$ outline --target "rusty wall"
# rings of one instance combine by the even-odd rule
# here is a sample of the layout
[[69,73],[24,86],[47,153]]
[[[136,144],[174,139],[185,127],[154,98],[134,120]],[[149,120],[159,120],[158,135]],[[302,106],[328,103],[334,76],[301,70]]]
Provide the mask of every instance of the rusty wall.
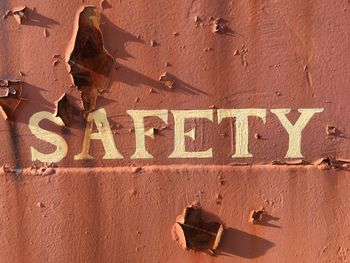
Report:
[[[350,259],[349,221],[348,217],[349,121],[348,87],[349,83],[349,4],[347,0],[321,1],[223,0],[219,2],[207,0],[177,1],[77,0],[71,1],[1,0],[0,41],[0,132],[1,136],[0,163],[3,167],[0,179],[0,222],[1,262],[346,262]],[[194,202],[200,202],[204,222],[216,222],[224,227],[222,236],[203,231],[205,224],[198,227],[200,240],[206,234],[219,238],[218,248],[205,243],[198,252],[184,230],[188,249],[181,249],[181,238],[175,236],[173,227],[186,207]],[[237,120],[220,120],[221,109],[264,109],[267,118],[249,117],[248,137],[250,157],[232,157],[237,149]],[[176,147],[176,110],[205,112],[213,119],[192,117],[184,125],[185,130],[197,129],[194,137],[184,136],[187,152],[203,152],[211,148],[211,155],[194,158],[170,158]],[[273,110],[289,109],[288,120],[295,125],[305,109],[318,109],[301,132],[301,156],[284,158],[291,147],[289,134]],[[130,112],[143,110],[163,111],[165,118],[145,117],[142,129],[152,129],[152,136],[143,136],[148,158],[134,158],[138,128]],[[95,135],[107,126],[111,140],[102,143],[101,138],[93,137],[88,152],[92,158],[79,158],[87,145],[85,138],[90,124]],[[67,152],[53,164],[37,154],[48,155],[56,150],[53,134],[59,135],[67,144]],[[94,112],[105,113],[106,121],[92,122]],[[47,117],[33,124],[33,116],[40,111]],[[114,143],[119,155],[105,157]],[[46,130],[51,133],[49,137],[40,137]],[[261,214],[252,220],[252,211]]]

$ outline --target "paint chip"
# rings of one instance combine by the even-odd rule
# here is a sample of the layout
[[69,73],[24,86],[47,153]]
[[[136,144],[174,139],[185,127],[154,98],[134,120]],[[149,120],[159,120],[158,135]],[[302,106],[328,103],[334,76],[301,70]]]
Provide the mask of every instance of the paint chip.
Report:
[[41,208],[45,208],[45,205],[41,202],[37,202],[36,206],[37,204],[37,207]]
[[194,204],[185,208],[182,215],[178,216],[172,230],[173,238],[183,249],[194,250],[198,250],[214,252],[218,247],[220,243],[224,229],[223,225],[217,222],[212,222],[208,223],[203,221],[202,216],[202,210],[199,204]]
[[7,10],[3,16],[3,19],[5,19],[12,14],[12,10]]
[[214,49],[210,47],[207,47],[203,49],[203,51],[208,52],[215,50]]
[[260,134],[256,133],[254,134],[254,138],[258,140],[263,138],[262,137]]
[[59,64],[59,60],[57,59],[53,61],[52,65],[55,66],[58,64]]
[[132,169],[132,173],[138,173],[142,171],[142,167],[133,167]]
[[261,222],[262,218],[265,213],[264,208],[263,208],[259,210],[253,210],[250,214],[249,222],[253,224],[260,222]]
[[194,21],[197,28],[200,24],[201,25],[202,20],[197,14],[194,18]]
[[223,199],[221,195],[222,194],[217,193],[215,199],[217,204],[222,204],[222,199]]
[[151,40],[150,43],[151,47],[154,47],[158,45],[158,44],[155,40]]
[[226,32],[227,28],[226,21],[224,19],[220,18],[216,18],[212,23],[212,32],[215,33],[224,34]]
[[5,120],[12,118],[14,113],[20,104],[24,99],[21,97],[22,91],[22,82],[19,80],[0,80],[0,111]]
[[25,15],[27,7],[25,6],[18,6],[20,7],[16,7],[12,9],[12,13],[16,21],[20,24],[22,24],[25,19],[26,19],[26,15]]
[[326,131],[328,135],[333,136],[337,136],[339,132],[338,133],[338,129],[334,126],[327,125]]
[[165,72],[159,77],[159,81],[169,88],[170,89],[172,89],[174,84],[175,84],[175,81],[171,80],[170,78],[171,78],[169,74],[166,72]]

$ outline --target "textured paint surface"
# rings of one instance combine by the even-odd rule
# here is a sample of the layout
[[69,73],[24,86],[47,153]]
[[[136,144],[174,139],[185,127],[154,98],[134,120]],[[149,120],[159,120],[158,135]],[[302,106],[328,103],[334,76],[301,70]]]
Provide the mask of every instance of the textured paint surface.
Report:
[[[0,181],[1,241],[1,262],[203,262],[347,262],[350,257],[349,233],[350,221],[348,215],[350,207],[348,190],[350,186],[350,176],[347,172],[323,171],[313,168],[281,168],[261,167],[257,168],[233,167],[186,167],[171,166],[167,167],[149,167],[137,173],[133,173],[131,168],[79,169],[57,169],[55,175],[45,177],[26,174],[17,182],[11,175],[1,176]],[[184,251],[172,240],[171,229],[177,217],[189,203],[197,199],[206,211],[213,215],[207,219],[221,220],[226,227],[217,258],[203,253]],[[248,223],[250,212],[263,205],[268,215],[261,225]],[[215,200],[216,192],[222,195],[222,204],[217,204]],[[219,184],[218,175],[225,184]],[[38,206],[39,201],[43,207]]]
[[[107,114],[116,148],[125,159],[106,160],[105,145],[96,139],[91,141],[89,154],[94,158],[89,160],[74,160],[88,146],[84,141],[87,124],[79,118],[67,128],[44,119],[39,126],[66,139],[67,156],[57,164],[59,168],[41,168],[43,164],[37,163],[38,169],[32,169],[32,148],[47,155],[56,151],[55,147],[33,135],[28,120],[38,112],[55,112],[55,103],[65,92],[73,104],[79,104],[81,94],[73,88],[64,57],[71,42],[76,13],[82,4],[100,6],[100,1],[76,1],[1,0],[0,7],[1,14],[18,6],[27,5],[26,17],[20,25],[12,15],[0,20],[0,79],[21,79],[23,101],[15,112],[15,121],[0,120],[0,164],[5,166],[0,178],[0,262],[340,262],[350,261],[349,176],[348,171],[320,170],[314,165],[277,166],[269,164],[276,160],[285,161],[289,142],[288,133],[271,109],[292,109],[287,118],[294,124],[300,116],[298,109],[324,109],[311,118],[302,133],[301,152],[305,160],[311,162],[329,156],[339,159],[350,159],[350,106],[348,102],[350,62],[349,28],[350,22],[350,6],[347,0],[324,1],[248,0],[141,1],[114,0],[104,1],[101,19],[105,50],[115,58],[116,64],[110,75],[109,92],[98,97],[96,107]],[[136,140],[133,120],[127,110],[166,110],[266,109],[266,123],[256,117],[249,118],[249,158],[232,158],[235,152],[235,127],[229,119],[219,122],[216,112],[213,118],[191,120],[185,124],[185,132],[196,137],[193,141],[188,135],[185,140],[187,151],[204,153],[212,147],[212,158],[168,158],[174,151],[174,120],[171,114],[166,123],[157,117],[145,117],[146,149],[154,160],[134,159]],[[171,236],[172,225],[185,207],[196,200],[200,201],[203,209],[227,227],[216,258],[207,254],[181,250]],[[267,211],[262,224],[248,224],[250,211],[262,208]],[[333,134],[327,133],[327,126],[335,127]],[[235,167],[243,163],[254,164],[250,166]],[[100,127],[94,126],[92,133],[97,133]],[[216,21],[208,25],[211,16]],[[215,200],[222,196],[221,205]]]

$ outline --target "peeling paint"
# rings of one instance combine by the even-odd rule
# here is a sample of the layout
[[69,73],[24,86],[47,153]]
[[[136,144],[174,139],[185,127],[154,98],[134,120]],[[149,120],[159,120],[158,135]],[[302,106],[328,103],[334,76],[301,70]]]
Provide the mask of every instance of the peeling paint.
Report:
[[221,238],[224,231],[224,226],[217,222],[213,222],[207,223],[203,221],[202,216],[202,209],[198,203],[189,206],[184,210],[183,214],[176,219],[176,223],[173,228],[173,237],[183,249],[201,250],[205,250],[213,252],[217,249],[220,244]]
[[171,77],[168,72],[164,72],[159,78],[159,81],[164,84],[164,85],[170,89],[172,89],[174,84],[175,84],[175,81],[170,79],[172,78]]
[[21,7],[16,7],[12,9],[12,13],[16,21],[20,24],[21,24],[27,19],[26,15],[27,7],[25,6],[19,6]]
[[14,118],[14,113],[20,104],[24,99],[22,97],[22,82],[19,80],[0,80],[0,110],[2,115],[5,120]]
[[69,73],[71,74],[73,83],[81,93],[81,97],[84,109],[86,112],[90,112],[96,109],[96,104],[98,96],[107,91],[109,87],[110,73],[114,64],[114,60],[104,47],[103,38],[100,28],[100,13],[94,6],[84,6],[78,13],[74,29],[73,38],[67,52],[68,56]]
[[249,222],[253,224],[257,223],[261,221],[262,221],[263,216],[265,213],[265,211],[263,207],[262,209],[256,210],[254,210],[250,213]]

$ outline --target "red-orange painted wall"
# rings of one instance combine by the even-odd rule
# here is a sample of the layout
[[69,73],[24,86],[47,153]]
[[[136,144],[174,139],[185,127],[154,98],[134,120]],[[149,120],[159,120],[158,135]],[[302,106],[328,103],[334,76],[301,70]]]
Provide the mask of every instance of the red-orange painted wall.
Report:
[[[74,102],[79,102],[80,94],[71,84],[64,57],[73,32],[75,15],[82,4],[100,7],[100,1],[35,1],[2,0],[0,9],[3,14],[17,6],[26,5],[29,9],[26,22],[19,24],[11,15],[0,21],[0,79],[23,79],[23,100],[12,121],[0,119],[0,164],[5,166],[0,178],[0,262],[293,262],[347,262],[350,257],[348,202],[349,179],[347,162],[339,169],[320,170],[315,163],[319,158],[350,159],[348,91],[350,66],[349,26],[350,22],[348,1],[227,1],[194,0],[190,1],[142,1],[110,0],[104,4],[101,29],[106,50],[115,57],[117,65],[111,74],[110,92],[99,97],[96,105],[106,110],[118,149],[126,158],[119,160],[103,160],[104,149],[101,143],[93,142],[90,149],[94,159],[89,161],[75,161],[73,156],[81,152],[85,123],[76,123],[63,129],[46,121],[42,126],[64,136],[69,146],[68,155],[44,176],[40,171],[41,163],[37,162],[38,170],[32,169],[31,146],[49,154],[55,148],[48,143],[37,139],[28,128],[29,118],[38,111],[55,112],[55,101],[66,92]],[[306,164],[272,166],[277,159],[283,162],[288,146],[288,135],[274,114],[268,112],[266,124],[256,119],[250,122],[249,148],[255,157],[234,159],[233,126],[229,121],[218,125],[216,114],[213,123],[191,122],[200,126],[197,142],[187,141],[191,150],[213,147],[213,159],[168,159],[174,144],[173,126],[163,131],[153,139],[146,139],[147,148],[154,158],[150,160],[131,160],[135,145],[132,120],[125,110],[132,109],[209,109],[213,104],[217,108],[292,108],[290,120],[297,120],[299,108],[324,108],[322,114],[315,115],[302,134],[302,152]],[[215,257],[200,252],[182,251],[170,235],[176,218],[186,206],[197,199],[204,210],[227,227]],[[208,24],[210,17],[227,20],[225,34],[216,34]],[[262,208],[267,212],[263,224],[248,223],[250,211]],[[158,79],[166,70],[176,80],[173,89],[168,89]],[[326,134],[327,125],[336,127],[337,135]],[[158,121],[150,118],[145,125],[159,125]],[[216,201],[217,193],[223,197],[220,205]],[[254,133],[259,133],[263,139],[255,139]],[[139,172],[129,166],[142,167]],[[221,185],[219,177],[226,182]]]

